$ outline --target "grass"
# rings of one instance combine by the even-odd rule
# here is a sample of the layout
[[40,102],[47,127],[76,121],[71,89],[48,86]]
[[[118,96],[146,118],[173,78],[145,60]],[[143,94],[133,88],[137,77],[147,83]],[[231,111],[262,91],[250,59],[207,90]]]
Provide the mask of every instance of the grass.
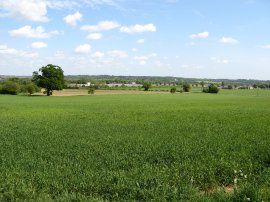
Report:
[[[239,94],[234,91],[223,91],[217,95],[195,93],[187,94],[115,95],[67,97],[27,96],[0,96],[0,201],[120,201],[259,201],[270,201],[270,140],[269,136],[270,126],[269,116],[270,112],[270,91],[265,91],[259,96],[255,96],[248,91],[243,91]],[[233,191],[225,192],[231,187]]]

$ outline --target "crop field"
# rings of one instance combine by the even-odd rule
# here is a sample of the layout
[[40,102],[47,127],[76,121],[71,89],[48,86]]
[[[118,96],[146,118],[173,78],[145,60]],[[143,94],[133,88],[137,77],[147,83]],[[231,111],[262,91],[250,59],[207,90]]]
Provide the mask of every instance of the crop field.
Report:
[[141,94],[57,97],[35,96],[16,96],[0,95],[0,201],[160,201],[270,201],[270,91],[266,90],[258,92],[254,91],[243,90],[241,91],[223,91],[216,95],[198,93],[182,94]]

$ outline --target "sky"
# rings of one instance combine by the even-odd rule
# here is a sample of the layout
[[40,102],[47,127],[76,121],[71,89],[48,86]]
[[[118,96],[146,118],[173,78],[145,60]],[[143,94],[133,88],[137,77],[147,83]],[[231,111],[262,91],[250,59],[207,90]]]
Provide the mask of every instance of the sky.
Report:
[[264,80],[270,80],[270,0],[265,0],[0,0],[0,75],[32,75],[32,72],[48,64],[59,65],[64,71],[65,75],[98,75],[102,74],[111,75],[152,76],[169,76],[197,78],[259,79]]

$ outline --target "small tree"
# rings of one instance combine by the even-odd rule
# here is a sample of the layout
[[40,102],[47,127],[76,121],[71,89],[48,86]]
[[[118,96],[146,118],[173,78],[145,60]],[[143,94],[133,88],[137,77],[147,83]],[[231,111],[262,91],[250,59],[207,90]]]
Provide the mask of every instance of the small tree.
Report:
[[31,96],[33,93],[39,92],[40,92],[40,91],[39,87],[34,84],[27,84],[25,87],[27,94],[28,92]]
[[[33,71],[33,82],[38,86],[42,88],[45,88],[47,96],[53,95],[52,94],[54,89],[55,90],[62,90],[64,86],[64,74],[62,69],[58,66],[50,64],[39,69],[39,72],[35,71],[34,73]],[[38,73],[41,72],[41,75]]]
[[171,92],[172,94],[176,92],[176,88],[174,87],[173,86],[170,90],[170,94]]
[[191,87],[190,84],[184,84],[183,87],[183,91],[186,92],[190,92]]
[[207,87],[209,88],[204,88],[203,91],[205,93],[218,93],[219,92],[219,88],[213,84],[211,84]]
[[94,94],[95,92],[95,88],[94,87],[90,87],[88,91],[88,94]]
[[204,88],[205,84],[205,82],[203,81],[200,82],[202,88]]
[[142,88],[144,88],[144,91],[148,91],[151,87],[152,86],[150,82],[144,82]]

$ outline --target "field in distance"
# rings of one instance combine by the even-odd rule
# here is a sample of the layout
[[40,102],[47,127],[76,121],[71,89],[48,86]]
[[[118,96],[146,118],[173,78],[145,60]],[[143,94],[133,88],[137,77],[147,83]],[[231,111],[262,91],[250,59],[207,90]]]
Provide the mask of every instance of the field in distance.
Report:
[[18,96],[0,95],[0,101],[0,201],[48,201],[52,200],[63,201],[151,201],[270,201],[270,119],[270,90],[253,91],[242,90],[240,91],[223,91],[216,95],[199,93],[181,94],[139,94],[88,96],[50,97],[42,96]]

